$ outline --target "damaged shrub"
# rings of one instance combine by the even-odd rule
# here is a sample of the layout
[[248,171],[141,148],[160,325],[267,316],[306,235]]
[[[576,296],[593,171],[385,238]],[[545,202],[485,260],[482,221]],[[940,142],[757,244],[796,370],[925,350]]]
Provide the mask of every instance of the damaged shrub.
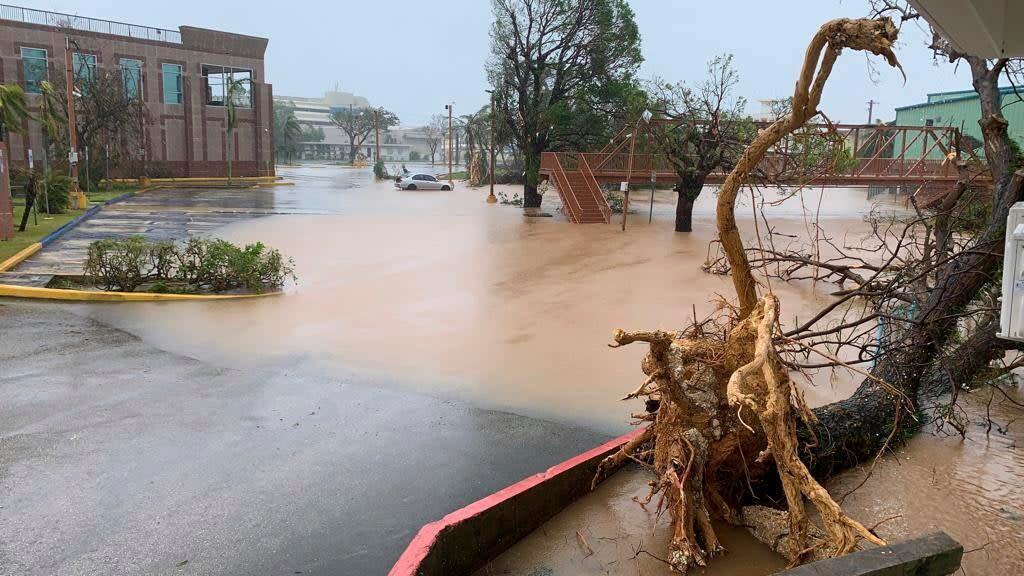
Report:
[[156,287],[162,292],[172,291],[189,292],[204,291],[221,292],[240,289],[257,292],[280,287],[290,277],[294,279],[293,262],[283,257],[278,250],[269,248],[259,242],[240,247],[221,239],[191,238],[182,243],[152,242],[140,236],[124,239],[109,239],[92,242],[83,271],[91,282],[106,290],[131,292],[146,284]]
[[126,239],[109,239],[94,241],[89,247],[87,258],[84,265],[84,272],[100,287],[106,290],[128,292],[133,291],[156,273],[151,263],[151,248],[155,248],[139,235]]

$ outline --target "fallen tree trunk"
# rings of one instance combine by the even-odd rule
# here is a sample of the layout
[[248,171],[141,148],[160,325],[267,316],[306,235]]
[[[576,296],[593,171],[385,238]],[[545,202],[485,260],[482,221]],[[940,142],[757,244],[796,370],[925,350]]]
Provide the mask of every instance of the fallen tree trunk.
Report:
[[[1008,61],[1001,59],[990,65],[982,59],[950,53],[950,60],[968,60],[981,101],[986,157],[995,184],[993,209],[985,225],[968,246],[954,253],[944,240],[927,273],[908,285],[911,292],[887,297],[914,304],[912,314],[891,337],[868,375],[850,398],[810,412],[783,366],[772,341],[801,345],[842,365],[829,351],[816,349],[778,331],[776,300],[770,295],[760,299],[735,220],[735,201],[740,188],[768,149],[819,112],[816,108],[831,69],[842,47],[871,51],[898,65],[890,49],[897,30],[886,20],[838,20],[825,24],[810,44],[797,85],[791,113],[762,132],[748,148],[719,191],[717,218],[720,238],[738,298],[736,309],[725,303],[721,315],[680,332],[616,332],[614,346],[646,341],[651,347],[641,366],[649,378],[628,397],[649,396],[649,427],[644,441],[607,460],[608,468],[630,459],[649,464],[657,476],[650,498],[660,493],[659,506],[669,509],[673,527],[669,561],[682,572],[722,550],[707,517],[747,524],[757,536],[797,563],[811,558],[846,553],[862,538],[877,542],[877,538],[844,514],[815,480],[870,458],[910,436],[920,424],[916,400],[923,383],[956,387],[998,356],[993,321],[979,323],[975,332],[956,347],[949,347],[951,336],[959,332],[964,311],[995,281],[1001,261],[1008,208],[1021,197],[1024,171],[1011,172],[1022,160],[1014,156],[1000,108],[998,78]],[[750,483],[771,478],[774,471],[787,503],[786,510],[744,506]],[[810,524],[804,509],[808,501],[819,509],[822,526]],[[864,295],[874,291],[884,283],[873,280],[860,287]],[[948,238],[948,221],[942,222],[940,234]],[[596,481],[609,471],[603,467]],[[955,205],[962,193],[949,201]]]
[[[860,538],[882,545],[883,541],[844,513],[812,475],[798,453],[797,418],[813,426],[814,416],[802,401],[774,347],[779,334],[778,301],[772,294],[759,299],[735,219],[735,204],[738,193],[767,151],[818,114],[817,107],[832,67],[844,47],[883,55],[892,66],[899,66],[891,50],[898,31],[888,19],[838,20],[826,23],[811,40],[795,90],[792,111],[755,137],[719,190],[717,215],[718,235],[730,264],[739,303],[736,309],[724,304],[724,312],[712,324],[695,322],[686,332],[616,332],[614,347],[645,341],[651,349],[641,365],[648,379],[626,398],[648,396],[653,402],[646,442],[629,446],[602,465],[595,483],[611,468],[628,458],[649,464],[657,476],[649,499],[660,493],[659,508],[668,508],[673,527],[668,560],[679,571],[706,564],[708,558],[723,551],[710,520],[714,517],[754,526],[753,532],[795,563],[852,552]],[[743,506],[744,480],[775,468],[788,506],[785,511]],[[820,526],[811,524],[806,509],[808,503],[817,509]]]

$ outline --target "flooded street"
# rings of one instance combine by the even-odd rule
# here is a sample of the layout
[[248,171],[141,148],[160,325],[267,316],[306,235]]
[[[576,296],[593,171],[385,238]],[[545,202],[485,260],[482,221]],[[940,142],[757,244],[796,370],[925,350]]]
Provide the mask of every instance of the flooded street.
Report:
[[[399,192],[388,183],[372,184],[368,172],[339,168],[307,168],[295,175],[297,186],[275,189],[292,204],[319,202],[335,214],[266,217],[223,228],[218,235],[237,242],[263,241],[295,259],[299,281],[284,298],[234,303],[229,306],[204,304],[84,308],[85,312],[158,343],[160,347],[229,366],[290,359],[309,368],[378,370],[410,376],[431,374],[429,393],[471,398],[476,404],[547,418],[585,424],[612,433],[621,432],[630,407],[616,400],[638,383],[642,346],[613,350],[607,347],[614,329],[680,328],[696,314],[702,318],[714,309],[713,295],[732,293],[729,277],[709,275],[701,270],[712,235],[713,194],[701,197],[693,235],[671,232],[671,193],[659,192],[654,224],[648,224],[646,213],[633,215],[626,234],[616,226],[571,226],[561,217],[524,219],[519,208],[484,204],[485,191],[460,188],[453,192]],[[823,217],[843,228],[859,223],[860,191],[836,191],[823,206]],[[775,285],[789,318],[807,316],[821,300],[809,290]],[[791,216],[779,222],[781,230],[800,234],[803,224],[794,206],[773,210]],[[810,392],[811,402],[820,403],[836,396],[828,380]],[[640,191],[637,203],[646,212],[649,191]],[[445,390],[436,389],[435,379],[445,380]],[[850,388],[838,380],[839,394]]]
[[[714,195],[708,189],[697,202],[693,234],[673,233],[674,193],[658,192],[652,225],[647,222],[649,191],[636,191],[626,233],[616,225],[571,225],[557,212],[550,218],[524,218],[519,208],[485,205],[486,190],[459,186],[452,192],[396,191],[389,182],[374,184],[368,170],[311,166],[281,171],[297,185],[277,187],[274,194],[303,209],[301,214],[272,216],[237,223],[215,233],[236,242],[263,241],[295,259],[298,281],[283,297],[234,302],[77,307],[76,311],[132,333],[160,348],[223,367],[284,366],[304,374],[388,374],[428,395],[466,400],[473,405],[587,427],[611,434],[626,430],[629,412],[639,407],[616,400],[641,382],[642,345],[613,350],[607,346],[614,329],[676,329],[715,310],[714,294],[731,297],[730,279],[701,271],[712,238]],[[971,427],[966,441],[923,434],[875,467],[870,479],[845,500],[849,511],[869,526],[892,517],[877,529],[885,537],[898,539],[943,528],[970,549],[987,546],[964,557],[967,574],[1024,573],[1024,498],[1018,486],[1024,467],[1018,444],[1023,435],[1015,423],[1005,434]],[[867,229],[861,217],[870,207],[864,190],[824,190],[805,191],[804,200],[832,236],[853,243]],[[827,298],[828,287],[773,285],[788,324],[811,315]],[[855,377],[822,373],[806,391],[808,400],[816,406],[847,396],[859,381]],[[798,199],[765,210],[777,232],[804,234],[808,223]],[[829,487],[838,497],[861,483],[867,470],[855,470],[839,476]],[[997,396],[990,411],[1003,425],[1016,416]],[[750,200],[740,208],[742,231],[752,231]],[[966,399],[970,412],[985,414],[987,397]],[[900,209],[891,197],[883,197],[889,209]]]

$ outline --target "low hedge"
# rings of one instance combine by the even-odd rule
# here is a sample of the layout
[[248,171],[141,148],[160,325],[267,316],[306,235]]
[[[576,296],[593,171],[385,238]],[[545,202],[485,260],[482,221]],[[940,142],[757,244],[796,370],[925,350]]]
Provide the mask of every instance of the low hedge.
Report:
[[156,287],[158,291],[200,292],[206,291],[219,292],[242,289],[257,292],[280,288],[288,278],[295,279],[292,259],[284,259],[278,250],[269,248],[259,242],[240,247],[222,239],[192,238],[180,243],[150,241],[139,235],[127,238],[98,240],[90,244],[84,270],[87,279],[97,286],[110,291],[130,292],[147,285]]

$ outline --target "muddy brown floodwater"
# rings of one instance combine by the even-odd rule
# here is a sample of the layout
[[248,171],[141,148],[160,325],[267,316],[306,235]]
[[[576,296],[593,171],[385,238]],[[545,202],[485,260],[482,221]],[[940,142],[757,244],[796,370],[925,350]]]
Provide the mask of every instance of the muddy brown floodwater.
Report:
[[[608,576],[668,576],[677,575],[664,560],[671,536],[666,514],[659,514],[654,502],[642,507],[633,498],[644,499],[649,492],[648,483],[653,476],[638,467],[627,467],[609,478],[591,494],[576,502],[476,573],[475,576],[550,576],[588,574],[600,574]],[[693,569],[688,573],[692,576],[765,576],[786,567],[786,561],[742,528],[716,523],[715,530],[729,553],[718,557],[706,567]]]
[[[707,190],[697,202],[693,234],[672,232],[673,193],[657,193],[652,224],[648,224],[648,191],[637,191],[626,233],[617,225],[570,225],[556,212],[552,218],[524,218],[518,208],[483,203],[487,190],[459,187],[453,192],[397,191],[388,183],[373,184],[369,171],[329,167],[305,167],[284,172],[298,183],[277,193],[332,214],[273,216],[226,227],[217,235],[236,241],[262,241],[295,258],[299,282],[284,297],[224,303],[156,304],[78,309],[171,350],[218,364],[289,363],[297,369],[352,374],[363,370],[396,375],[401,382],[421,382],[426,393],[468,399],[477,405],[596,428],[612,433],[622,432],[635,405],[616,400],[640,383],[641,345],[614,350],[607,346],[614,329],[675,329],[713,310],[715,294],[732,295],[730,279],[701,272],[713,231],[713,191]],[[877,465],[869,479],[845,501],[848,508],[868,526],[896,515],[877,528],[882,535],[894,539],[942,528],[973,550],[966,558],[967,573],[1024,574],[1024,497],[1018,486],[1024,475],[1024,460],[1017,446],[1023,424],[1013,424],[1007,432],[970,428],[967,440],[922,435]],[[806,190],[801,197],[765,210],[773,227],[788,234],[807,234],[809,214],[817,213],[828,233],[853,245],[867,231],[862,216],[870,209],[901,210],[902,202],[887,195],[869,203],[863,189]],[[828,299],[826,287],[772,283],[785,319],[805,318]],[[852,374],[821,373],[804,390],[814,406],[847,396],[858,383]],[[838,496],[861,483],[867,470],[853,470],[834,480],[830,488]],[[1016,416],[998,397],[990,410],[1006,423]],[[985,414],[985,401],[969,397],[967,409]],[[551,213],[558,204],[554,190],[544,204]],[[739,227],[752,235],[753,221],[749,214]],[[752,214],[749,198],[738,212]]]

